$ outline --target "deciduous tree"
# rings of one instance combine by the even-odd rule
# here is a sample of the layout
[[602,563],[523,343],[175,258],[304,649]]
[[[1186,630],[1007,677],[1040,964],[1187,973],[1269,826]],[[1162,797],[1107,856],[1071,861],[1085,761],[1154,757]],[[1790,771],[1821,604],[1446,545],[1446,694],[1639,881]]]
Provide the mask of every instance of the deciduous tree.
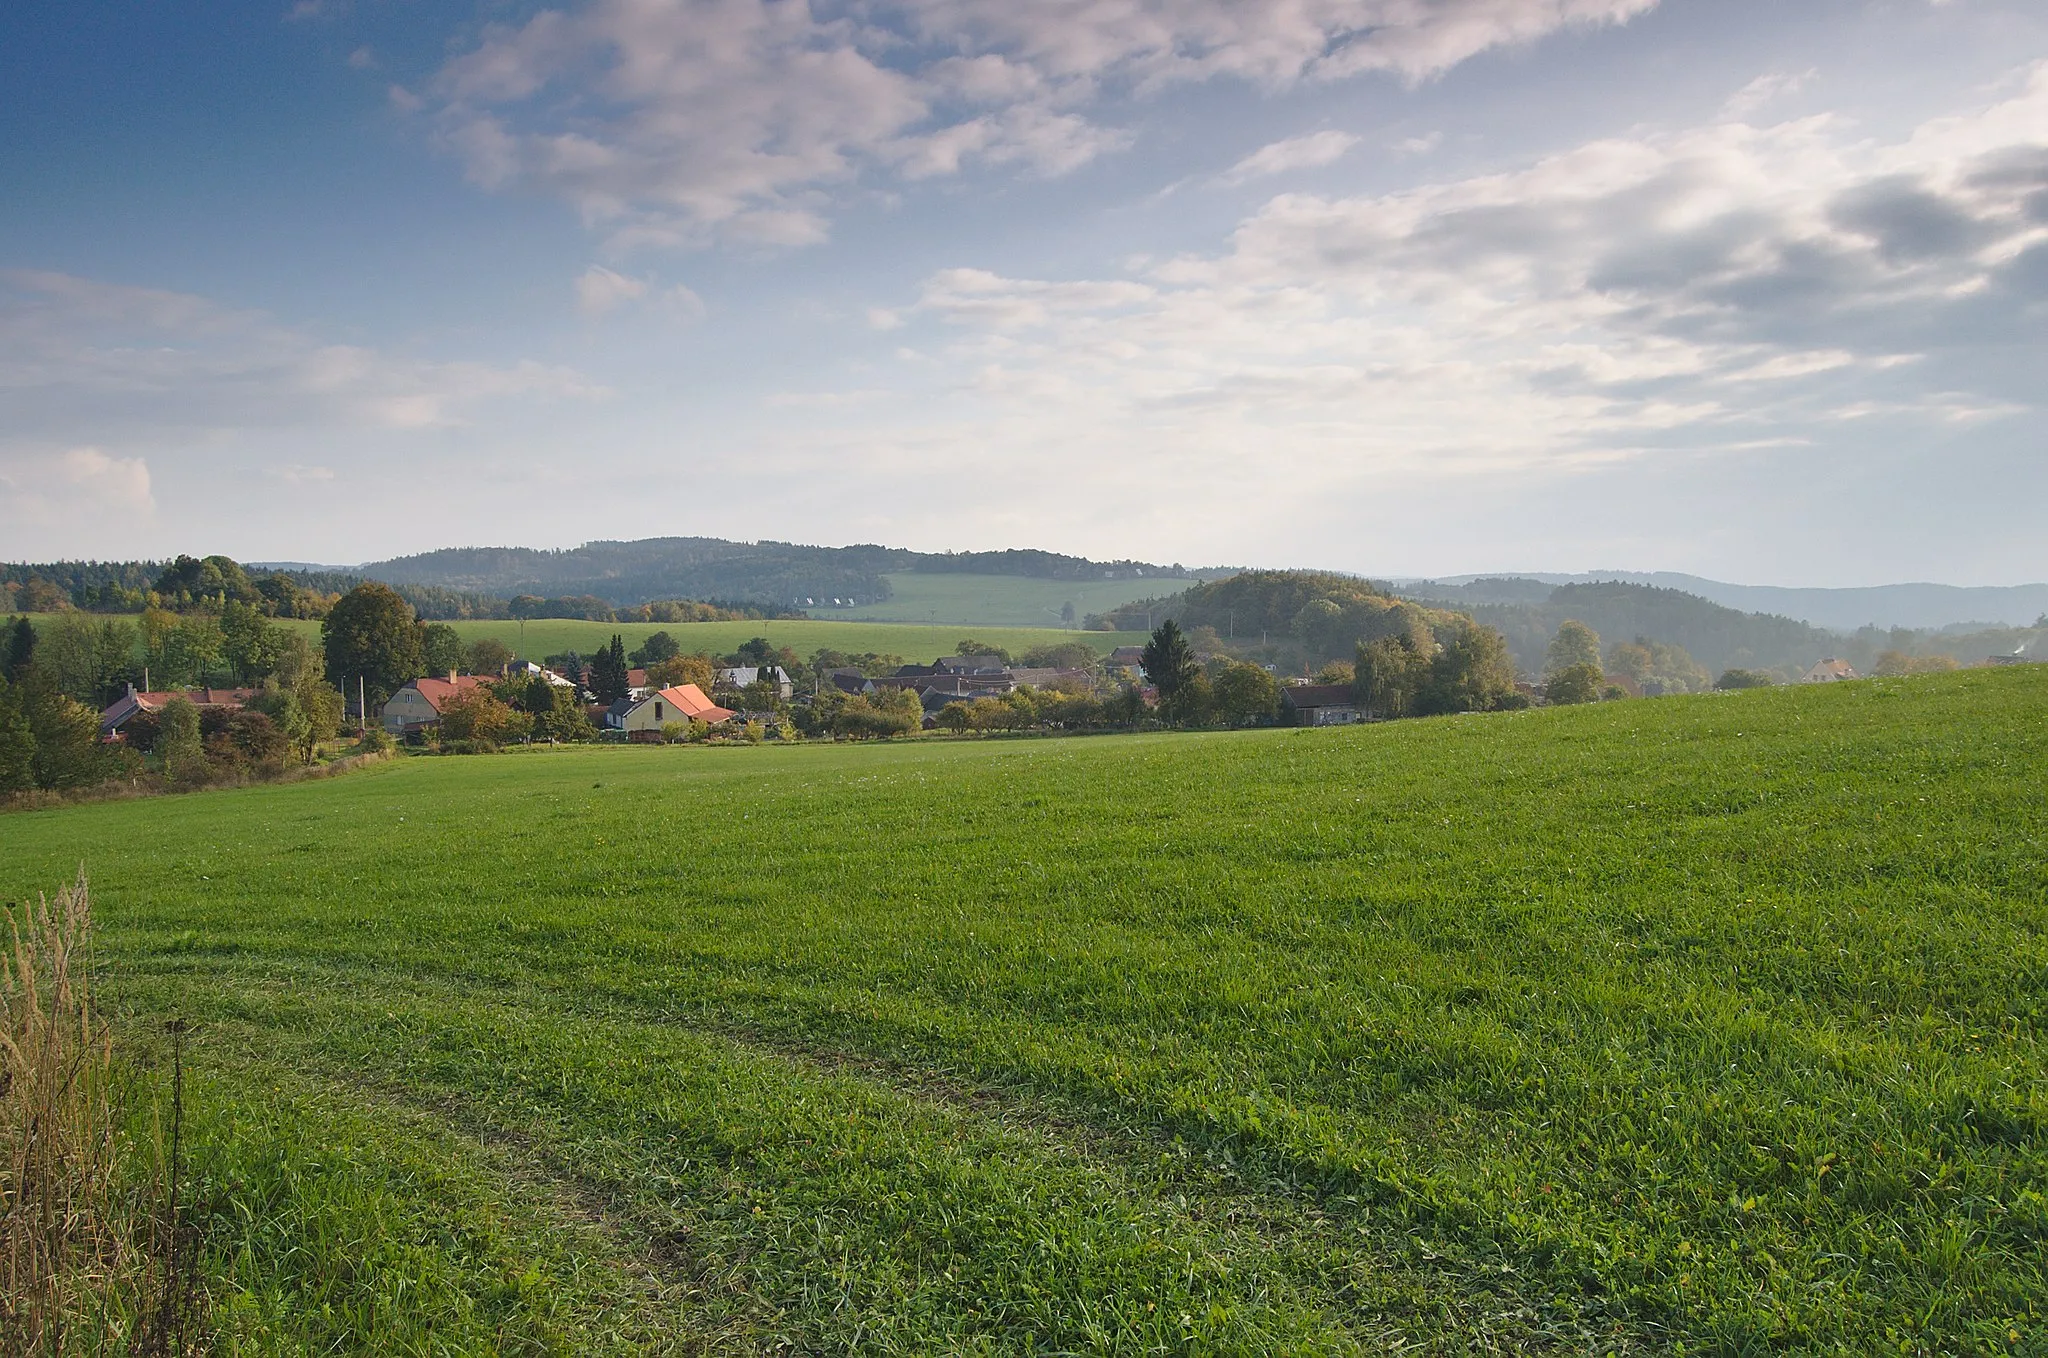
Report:
[[650,634],[637,649],[630,654],[629,659],[634,666],[649,668],[661,662],[674,658],[680,654],[680,646],[671,634],[663,630]]
[[1425,677],[1416,696],[1414,710],[1420,715],[1489,710],[1501,704],[1514,690],[1515,669],[1504,638],[1497,631],[1476,623],[1467,622],[1443,628],[1437,653],[1430,659]]
[[1582,663],[1569,666],[1549,674],[1544,687],[1544,697],[1553,704],[1572,705],[1596,701],[1602,696],[1604,677],[1599,667]]
[[1407,716],[1429,668],[1429,659],[1409,632],[1401,631],[1357,646],[1354,668],[1354,701],[1374,718],[1391,719]]
[[424,659],[412,609],[396,592],[379,582],[365,582],[348,592],[331,609],[321,628],[327,680],[348,695],[360,679],[372,709],[390,697],[396,690],[424,673]]
[[0,793],[23,791],[35,786],[35,742],[18,687],[0,674]]
[[427,623],[422,629],[420,641],[424,673],[435,676],[444,676],[462,671],[466,655],[461,637],[454,627],[442,622]]
[[1277,683],[1272,674],[1259,665],[1227,662],[1211,681],[1218,710],[1226,721],[1234,725],[1243,726],[1271,719],[1278,711],[1280,696]]
[[491,675],[502,674],[513,658],[510,648],[497,638],[487,637],[477,640],[469,645],[465,654],[465,666],[468,673],[480,675]]
[[1546,677],[1578,665],[1590,666],[1597,670],[1601,669],[1601,643],[1597,632],[1582,622],[1572,619],[1561,624],[1546,653],[1545,673]]
[[155,745],[165,776],[175,782],[188,783],[202,779],[206,772],[206,761],[201,735],[198,709],[186,698],[179,696],[171,699],[159,713],[159,733]]

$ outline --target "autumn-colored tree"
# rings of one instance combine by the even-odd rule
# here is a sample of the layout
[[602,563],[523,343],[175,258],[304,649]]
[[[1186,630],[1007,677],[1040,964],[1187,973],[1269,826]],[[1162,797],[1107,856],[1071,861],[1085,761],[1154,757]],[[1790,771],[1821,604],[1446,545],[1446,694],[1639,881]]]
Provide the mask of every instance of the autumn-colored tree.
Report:
[[696,685],[708,695],[716,685],[718,669],[711,657],[701,654],[675,656],[647,667],[649,683],[660,688],[689,683]]
[[1545,675],[1552,675],[1575,666],[1589,666],[1597,670],[1601,670],[1601,645],[1599,636],[1592,628],[1577,620],[1566,620],[1559,628],[1546,652]]

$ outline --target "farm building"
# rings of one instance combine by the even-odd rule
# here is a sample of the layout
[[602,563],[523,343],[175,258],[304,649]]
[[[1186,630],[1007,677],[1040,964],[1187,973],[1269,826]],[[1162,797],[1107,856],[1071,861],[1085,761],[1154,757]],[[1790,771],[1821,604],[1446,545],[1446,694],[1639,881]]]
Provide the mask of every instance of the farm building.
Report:
[[381,723],[388,732],[399,734],[427,729],[440,723],[442,705],[458,694],[471,691],[490,680],[492,676],[452,675],[447,678],[422,678],[413,681],[397,691],[382,707]]
[[1347,685],[1304,685],[1285,686],[1281,691],[1282,704],[1289,724],[1300,726],[1322,726],[1357,723],[1362,719],[1362,714],[1354,701],[1351,687]]
[[608,728],[625,731],[630,736],[637,733],[658,733],[668,724],[683,724],[693,720],[715,725],[729,720],[736,714],[715,704],[694,684],[685,683],[660,690],[641,699],[625,698],[614,703],[605,713],[604,723]]

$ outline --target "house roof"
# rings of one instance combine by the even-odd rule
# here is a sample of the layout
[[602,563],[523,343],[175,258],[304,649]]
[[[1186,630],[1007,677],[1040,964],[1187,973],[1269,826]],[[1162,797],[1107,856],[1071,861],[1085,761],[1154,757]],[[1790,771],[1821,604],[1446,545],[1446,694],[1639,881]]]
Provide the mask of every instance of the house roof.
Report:
[[449,699],[460,693],[472,690],[487,681],[488,676],[458,675],[450,679],[426,677],[415,680],[408,686],[418,691],[432,709],[438,713]]
[[1290,707],[1296,709],[1355,705],[1351,685],[1292,685],[1281,689],[1283,701]]
[[1088,671],[1068,668],[1048,667],[1012,668],[1010,676],[1016,684],[1043,687],[1065,680],[1090,681]]
[[102,729],[108,731],[116,729],[139,712],[158,712],[173,698],[183,698],[200,707],[243,707],[259,690],[246,688],[234,689],[190,689],[127,693],[103,710],[101,718]]
[[735,713],[715,704],[693,682],[664,688],[650,698],[659,698],[678,710],[685,718],[715,724],[731,719]]
[[935,669],[941,673],[1007,673],[1009,665],[999,657],[989,654],[941,657],[935,663]]
[[1841,679],[1852,679],[1856,677],[1854,669],[1844,660],[1833,657],[1827,657],[1818,662],[1807,672],[1809,677],[1819,675],[1826,675]]
[[1140,646],[1119,646],[1112,651],[1109,658],[1113,663],[1126,665],[1141,664],[1144,648]]

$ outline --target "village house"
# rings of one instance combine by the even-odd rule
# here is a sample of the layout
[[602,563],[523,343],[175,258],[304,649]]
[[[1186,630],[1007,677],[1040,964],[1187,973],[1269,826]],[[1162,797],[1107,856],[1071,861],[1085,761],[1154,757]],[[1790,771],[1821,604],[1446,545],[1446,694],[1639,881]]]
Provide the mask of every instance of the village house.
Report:
[[381,719],[384,730],[399,735],[430,729],[439,723],[443,706],[458,694],[473,691],[496,676],[451,675],[446,678],[423,678],[412,681],[392,695],[383,705]]
[[793,683],[783,668],[778,665],[771,667],[739,666],[722,668],[718,673],[720,683],[735,688],[744,688],[754,683],[765,673],[775,685],[780,698],[786,702],[793,697]]
[[1853,680],[1858,677],[1857,673],[1846,661],[1833,657],[1827,657],[1818,662],[1801,677],[1801,683],[1821,683]]
[[867,695],[876,691],[875,683],[858,669],[848,668],[835,668],[826,674],[825,681],[846,695]]
[[949,676],[1009,676],[1009,665],[998,656],[986,654],[940,657],[929,672]]
[[258,693],[253,689],[202,689],[138,692],[131,683],[126,694],[101,713],[101,731],[103,739],[116,737],[123,726],[139,714],[160,712],[170,700],[182,697],[201,708],[220,707],[239,709]]
[[1283,710],[1288,724],[1298,726],[1324,726],[1357,723],[1364,718],[1354,700],[1351,686],[1302,684],[1283,687],[1281,691]]
[[665,726],[698,721],[715,725],[731,720],[735,713],[712,702],[696,684],[684,683],[656,691],[641,699],[625,698],[613,703],[604,713],[604,723],[607,728],[625,731],[629,737],[656,738]]

